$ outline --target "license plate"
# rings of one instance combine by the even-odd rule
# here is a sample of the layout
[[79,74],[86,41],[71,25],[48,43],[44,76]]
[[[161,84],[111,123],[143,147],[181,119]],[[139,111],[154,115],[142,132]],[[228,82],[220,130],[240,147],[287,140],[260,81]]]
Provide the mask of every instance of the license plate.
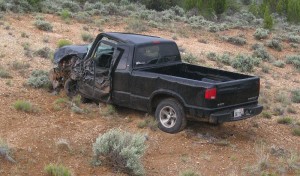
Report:
[[234,118],[238,118],[244,115],[244,108],[240,108],[242,109],[238,109],[234,110]]

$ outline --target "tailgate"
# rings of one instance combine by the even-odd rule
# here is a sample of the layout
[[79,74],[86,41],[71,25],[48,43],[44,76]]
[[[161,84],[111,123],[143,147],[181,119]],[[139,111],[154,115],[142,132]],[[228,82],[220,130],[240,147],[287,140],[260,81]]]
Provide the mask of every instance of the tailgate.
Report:
[[217,97],[215,103],[217,103],[213,106],[218,107],[224,107],[234,105],[243,104],[249,102],[257,101],[259,96],[260,83],[260,79],[258,77],[254,77],[248,79],[232,81],[228,82],[224,82],[220,84],[216,85],[217,91]]

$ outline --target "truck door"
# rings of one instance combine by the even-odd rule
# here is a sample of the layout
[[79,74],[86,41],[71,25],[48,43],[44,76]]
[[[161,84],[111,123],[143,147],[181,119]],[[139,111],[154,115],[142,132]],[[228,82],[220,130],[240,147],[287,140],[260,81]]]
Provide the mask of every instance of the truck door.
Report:
[[113,67],[111,71],[112,87],[112,101],[116,104],[122,106],[128,106],[130,103],[130,96],[129,77],[130,79],[129,66],[130,66],[129,59],[130,47],[125,45],[118,45],[115,50],[114,55],[113,61],[114,61]]
[[109,98],[110,89],[110,85],[109,72],[112,60],[115,44],[112,43],[104,40],[100,40],[94,49],[94,50],[90,58],[85,61],[84,66],[84,76],[82,81],[84,82],[79,88],[81,93],[85,94],[85,96],[89,98],[103,101],[107,101]]

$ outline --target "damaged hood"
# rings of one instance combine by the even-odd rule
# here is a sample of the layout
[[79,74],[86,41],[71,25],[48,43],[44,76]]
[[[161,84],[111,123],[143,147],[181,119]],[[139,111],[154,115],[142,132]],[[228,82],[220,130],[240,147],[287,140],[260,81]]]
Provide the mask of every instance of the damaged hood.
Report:
[[65,46],[61,48],[57,49],[54,55],[54,63],[58,63],[65,57],[71,55],[75,55],[82,59],[83,58],[84,58],[87,53],[89,48],[90,48],[90,45],[71,45],[69,46]]

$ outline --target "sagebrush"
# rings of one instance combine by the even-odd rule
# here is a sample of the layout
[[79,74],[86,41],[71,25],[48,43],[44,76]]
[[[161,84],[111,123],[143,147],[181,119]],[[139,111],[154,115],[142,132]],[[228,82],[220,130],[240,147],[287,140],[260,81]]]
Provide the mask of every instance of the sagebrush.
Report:
[[255,66],[258,66],[259,62],[260,64],[260,59],[256,58],[246,55],[239,55],[234,59],[233,59],[232,63],[232,67],[237,69],[238,70],[242,72],[252,72]]
[[31,75],[27,81],[27,85],[28,85],[34,88],[49,88],[51,84],[50,80],[48,76],[48,72],[43,70],[35,70],[33,71],[32,71]]
[[41,30],[46,31],[52,32],[53,31],[53,27],[51,23],[43,20],[38,20],[34,23],[37,28]]
[[128,132],[117,129],[113,129],[103,134],[98,137],[93,145],[93,149],[95,165],[99,165],[105,163],[111,165],[114,169],[133,175],[144,175],[145,173],[141,159],[144,153],[146,148],[145,141],[145,137],[140,134],[132,134]]
[[300,71],[300,55],[290,55],[292,56],[287,56],[286,59],[286,63],[288,64],[292,64],[296,69]]

